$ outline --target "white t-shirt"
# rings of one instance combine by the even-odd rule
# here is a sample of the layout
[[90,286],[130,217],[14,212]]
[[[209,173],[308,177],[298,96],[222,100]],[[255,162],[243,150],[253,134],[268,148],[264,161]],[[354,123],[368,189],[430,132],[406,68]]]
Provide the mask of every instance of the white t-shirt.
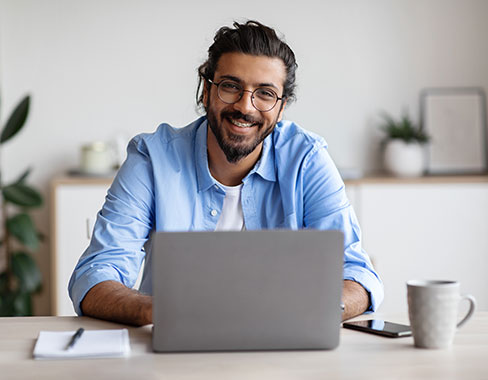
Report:
[[224,189],[226,193],[223,204],[222,212],[217,223],[216,227],[216,231],[231,230],[244,230],[245,226],[241,202],[241,192],[242,184],[235,186],[227,186],[220,184]]

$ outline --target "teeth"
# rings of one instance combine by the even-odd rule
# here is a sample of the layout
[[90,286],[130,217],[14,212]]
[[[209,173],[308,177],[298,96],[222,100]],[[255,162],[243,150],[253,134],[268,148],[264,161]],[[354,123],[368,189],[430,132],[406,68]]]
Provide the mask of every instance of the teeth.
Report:
[[233,119],[231,119],[231,122],[235,125],[242,128],[248,128],[252,126],[254,124],[252,123],[245,123],[239,122]]

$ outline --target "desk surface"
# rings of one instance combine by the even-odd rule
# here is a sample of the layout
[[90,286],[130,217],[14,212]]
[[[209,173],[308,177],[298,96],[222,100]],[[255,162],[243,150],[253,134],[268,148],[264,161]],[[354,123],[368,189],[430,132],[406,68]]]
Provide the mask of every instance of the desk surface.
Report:
[[[335,351],[236,352],[228,353],[155,354],[151,350],[151,327],[129,328],[132,352],[130,358],[81,360],[37,361],[32,359],[32,352],[39,330],[73,330],[81,326],[87,329],[105,329],[127,327],[85,317],[38,317],[0,318],[0,376],[1,380],[34,378],[38,380],[64,378],[89,380],[96,379],[122,379],[139,380],[162,379],[361,379],[488,379],[488,312],[479,312],[457,333],[453,347],[445,350],[433,350],[417,349],[413,347],[413,337],[392,339],[349,330],[341,329],[341,344]],[[406,315],[377,315],[393,322],[406,323]]]

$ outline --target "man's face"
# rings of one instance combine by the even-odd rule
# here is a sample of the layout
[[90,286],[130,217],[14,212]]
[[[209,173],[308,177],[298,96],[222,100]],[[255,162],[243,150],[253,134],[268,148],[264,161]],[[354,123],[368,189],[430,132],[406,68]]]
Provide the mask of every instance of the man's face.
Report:
[[[265,112],[258,111],[251,103],[251,92],[244,92],[242,98],[234,104],[227,104],[218,98],[217,86],[206,82],[203,99],[207,113],[208,122],[211,130],[217,141],[220,148],[226,156],[228,162],[235,163],[253,152],[256,148],[260,149],[263,141],[272,131],[281,118],[286,100],[279,100],[272,110]],[[225,53],[219,59],[213,82],[218,83],[225,79],[234,81],[248,91],[253,91],[259,87],[273,90],[280,98],[283,93],[283,86],[286,75],[285,66],[281,59],[262,56],[256,56],[239,53]]]

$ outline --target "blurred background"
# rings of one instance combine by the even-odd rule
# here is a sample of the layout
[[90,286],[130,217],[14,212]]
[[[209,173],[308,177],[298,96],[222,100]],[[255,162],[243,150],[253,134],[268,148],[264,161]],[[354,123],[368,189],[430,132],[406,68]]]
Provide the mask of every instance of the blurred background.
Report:
[[25,94],[31,94],[31,107],[26,127],[17,137],[2,148],[0,160],[4,180],[13,179],[29,166],[34,167],[29,181],[39,188],[46,201],[42,208],[34,212],[35,223],[47,238],[36,256],[44,279],[42,292],[35,298],[35,314],[44,315],[52,312],[51,288],[52,268],[50,249],[52,245],[50,183],[54,179],[80,167],[81,146],[94,141],[102,141],[115,146],[125,145],[137,133],[154,131],[161,121],[182,127],[196,118],[195,94],[197,82],[197,67],[203,62],[216,30],[237,20],[254,19],[278,29],[295,52],[299,66],[297,101],[285,111],[285,117],[325,137],[329,145],[329,150],[338,167],[364,173],[382,170],[378,116],[383,111],[398,116],[406,107],[413,119],[419,120],[420,91],[427,87],[455,87],[476,86],[488,91],[488,0],[336,0],[271,1],[251,0],[236,3],[216,0],[201,1],[121,0],[0,0],[0,72],[1,116],[3,121]]

